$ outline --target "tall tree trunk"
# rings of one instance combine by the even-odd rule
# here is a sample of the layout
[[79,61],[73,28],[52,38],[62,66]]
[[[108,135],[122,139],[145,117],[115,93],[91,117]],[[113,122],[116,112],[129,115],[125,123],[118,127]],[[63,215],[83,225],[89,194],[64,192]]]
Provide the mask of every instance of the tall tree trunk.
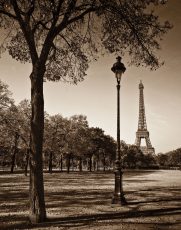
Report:
[[82,172],[82,158],[80,158],[79,161],[79,171]]
[[14,171],[15,162],[16,154],[16,150],[14,147],[13,152],[11,159],[11,167],[10,172],[13,173]]
[[90,156],[89,159],[89,170],[91,173],[92,169],[92,156]]
[[86,161],[86,168],[88,172],[89,170],[89,158],[87,158]]
[[18,140],[19,136],[17,132],[16,131],[15,136],[14,149],[11,160],[11,168],[10,172],[13,173],[14,172],[14,168],[15,164],[16,156],[18,149],[17,148]]
[[97,155],[96,161],[97,169],[95,170],[99,171],[100,163],[100,157],[98,153]]
[[105,173],[106,167],[106,162],[105,151],[103,154],[103,170]]
[[53,155],[52,151],[50,151],[49,156],[49,173],[52,173],[52,159]]
[[70,163],[71,157],[72,156],[68,155],[67,164],[67,173],[71,172],[70,171]]
[[25,172],[25,176],[27,176],[28,169],[29,161],[29,156],[30,148],[27,148],[26,155],[25,169],[25,170],[24,174]]
[[93,164],[93,170],[96,171],[96,161],[94,157]]
[[63,158],[61,153],[60,166],[60,170],[62,173],[63,169]]
[[97,167],[97,171],[99,171],[99,158],[97,158],[96,163]]
[[72,171],[74,171],[74,157],[72,155]]
[[29,215],[31,222],[37,223],[45,221],[46,217],[46,213],[44,195],[43,171],[42,152],[43,139],[44,125],[44,110],[43,87],[43,77],[45,70],[38,62],[34,65],[32,74],[30,75],[31,83],[31,104],[32,108],[31,127],[31,134],[30,157],[30,188],[29,192],[30,204],[30,211]]

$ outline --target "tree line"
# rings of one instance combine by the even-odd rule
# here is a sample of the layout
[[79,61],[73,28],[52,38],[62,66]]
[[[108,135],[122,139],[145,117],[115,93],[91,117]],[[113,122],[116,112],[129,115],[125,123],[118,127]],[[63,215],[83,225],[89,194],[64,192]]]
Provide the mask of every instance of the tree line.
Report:
[[[49,172],[52,172],[53,168],[57,168],[61,171],[66,168],[69,173],[71,167],[71,170],[78,169],[81,171],[85,168],[90,171],[97,169],[98,171],[101,166],[105,169],[112,166],[115,156],[116,143],[111,136],[104,134],[104,131],[100,128],[89,127],[86,116],[82,115],[74,115],[69,118],[65,118],[59,114],[51,116],[45,111],[44,137],[43,142],[43,166],[48,169]],[[27,174],[28,164],[31,156],[29,155],[31,141],[30,136],[31,103],[26,99],[15,105],[11,92],[8,90],[8,86],[1,81],[0,82],[0,128],[1,132],[0,141],[0,148],[1,166],[9,166],[11,171],[13,173],[15,165],[25,169],[25,174]]]
[[[71,171],[97,171],[102,170],[104,171],[113,169],[116,153],[116,141],[110,135],[106,135],[102,129],[98,127],[89,127],[89,126],[86,116],[82,115],[74,115],[69,118],[66,118],[59,114],[50,115],[45,111],[44,141],[43,142],[43,167],[51,173],[53,170],[66,171],[69,173]],[[15,105],[12,94],[8,89],[9,86],[0,81],[0,128],[1,132],[0,141],[0,163],[1,167],[7,168],[7,166],[12,174],[15,168],[24,169],[25,175],[27,175],[29,161],[30,159],[30,130],[31,108],[30,101],[24,99],[17,105]],[[128,169],[145,168],[157,168],[160,166],[174,166],[179,164],[179,158],[180,150],[171,152],[167,154],[158,154],[158,156],[154,156],[150,154],[145,155],[136,145],[128,145],[123,141],[121,141],[122,164],[124,168]]]
[[157,156],[157,160],[160,167],[161,168],[173,168],[177,169],[180,168],[181,170],[181,148],[176,148],[178,149],[174,150],[164,153],[159,153]]

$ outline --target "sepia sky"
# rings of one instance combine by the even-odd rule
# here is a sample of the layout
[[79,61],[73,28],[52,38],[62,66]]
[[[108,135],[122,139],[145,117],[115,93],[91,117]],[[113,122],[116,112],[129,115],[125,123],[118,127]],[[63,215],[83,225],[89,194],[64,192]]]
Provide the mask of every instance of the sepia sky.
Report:
[[[156,71],[151,71],[145,68],[139,68],[127,65],[128,59],[123,57],[123,61],[127,69],[123,77],[121,84],[120,99],[121,139],[125,140],[127,144],[133,144],[135,140],[135,134],[138,124],[138,114],[139,92],[138,85],[141,79],[144,85],[144,91],[145,107],[148,131],[150,132],[150,139],[152,144],[155,149],[156,153],[169,151],[181,147],[181,53],[181,0],[169,0],[167,5],[160,7],[158,12],[161,18],[169,21],[175,26],[164,38],[161,44],[162,49],[159,53],[160,58],[165,61],[165,65]],[[97,62],[91,64],[84,81],[75,86],[67,84],[47,82],[44,86],[45,110],[51,115],[59,113],[66,117],[77,114],[81,114],[86,115],[90,126],[99,127],[103,129],[106,133],[116,138],[116,81],[113,74],[110,69],[115,61],[115,57],[111,56],[101,57]],[[31,71],[31,65],[18,63],[5,53],[0,60],[0,79],[8,84],[10,89],[13,93],[13,97],[17,103],[26,98],[30,99],[30,84],[29,75]]]

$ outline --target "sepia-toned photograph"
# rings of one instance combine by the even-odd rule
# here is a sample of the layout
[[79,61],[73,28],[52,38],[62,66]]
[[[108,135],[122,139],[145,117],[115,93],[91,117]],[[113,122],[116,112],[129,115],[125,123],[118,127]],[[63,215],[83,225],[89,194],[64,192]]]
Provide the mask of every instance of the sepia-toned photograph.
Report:
[[0,230],[89,230],[181,230],[181,225],[181,30],[181,0],[0,0],[0,198]]

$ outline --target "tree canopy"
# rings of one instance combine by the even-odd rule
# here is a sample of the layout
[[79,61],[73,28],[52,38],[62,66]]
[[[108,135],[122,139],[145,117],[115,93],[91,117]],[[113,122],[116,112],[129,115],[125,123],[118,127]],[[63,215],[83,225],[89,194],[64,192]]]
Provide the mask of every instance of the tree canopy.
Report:
[[109,0],[105,1],[99,0],[88,0],[84,1],[80,0],[33,0],[29,1],[25,0],[0,0],[0,27],[4,34],[5,39],[1,45],[1,52],[7,49],[12,57],[22,62],[30,62],[35,63],[37,59],[41,59],[42,64],[46,64],[46,72],[43,79],[54,80],[52,81],[62,80],[76,83],[84,78],[89,63],[92,57],[95,58],[96,53],[108,51],[112,53],[116,52],[120,54],[128,53],[130,56],[130,62],[137,65],[143,64],[152,68],[156,68],[161,64],[154,52],[160,48],[158,40],[166,33],[171,26],[168,22],[160,23],[157,16],[153,13],[153,5],[157,5],[161,2],[157,0]]

